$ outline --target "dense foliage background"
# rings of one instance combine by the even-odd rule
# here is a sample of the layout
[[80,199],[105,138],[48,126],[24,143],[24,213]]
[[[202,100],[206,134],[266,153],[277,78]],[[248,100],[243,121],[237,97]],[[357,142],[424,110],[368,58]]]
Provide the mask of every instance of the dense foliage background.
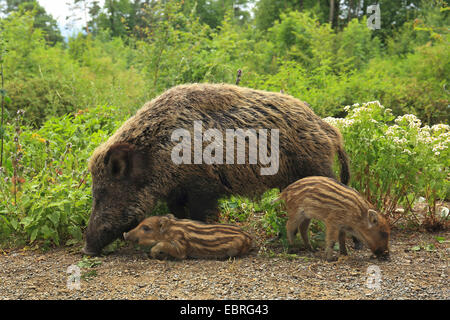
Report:
[[[260,1],[238,0],[183,0],[172,1],[106,0],[102,7],[94,0],[72,0],[73,12],[82,11],[88,18],[83,31],[64,39],[54,19],[34,0],[4,0],[0,2],[2,14],[0,21],[0,48],[4,87],[1,92],[4,107],[3,154],[0,176],[0,238],[8,238],[12,233],[32,242],[40,238],[49,243],[73,243],[79,241],[89,216],[91,203],[90,182],[86,162],[91,152],[144,103],[174,85],[195,82],[218,82],[235,83],[237,70],[243,70],[239,85],[272,91],[283,91],[309,103],[314,111],[341,129],[352,161],[352,185],[396,222],[395,209],[399,204],[414,225],[423,225],[412,209],[418,198],[427,204],[427,224],[442,226],[449,218],[440,213],[439,201],[449,199],[449,89],[450,62],[448,45],[449,11],[446,1],[436,0],[388,1],[342,0]],[[266,213],[262,222],[269,233],[278,232],[283,223],[282,214],[264,199],[274,197],[270,192],[262,200],[264,205],[247,205],[249,200],[233,198],[222,205],[225,216],[246,216],[247,209],[257,207]],[[367,7],[376,2],[381,6],[381,29],[372,30],[367,27]]]

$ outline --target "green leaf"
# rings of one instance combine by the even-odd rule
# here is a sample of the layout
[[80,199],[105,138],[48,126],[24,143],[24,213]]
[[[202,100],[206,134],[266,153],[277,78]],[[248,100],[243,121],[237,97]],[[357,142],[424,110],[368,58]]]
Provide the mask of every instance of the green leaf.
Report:
[[69,215],[70,214],[71,206],[70,202],[66,202],[68,203],[64,203],[64,211],[66,215]]
[[24,218],[20,221],[20,225],[21,223],[26,230],[32,223],[33,221],[33,218],[30,216],[28,216]]
[[9,222],[10,222],[11,225],[14,229],[16,232],[18,229],[19,224],[18,220],[13,217],[12,217]]
[[4,100],[6,104],[9,104],[13,101],[9,98],[11,97],[5,96],[4,95]]
[[48,239],[52,237],[54,234],[54,230],[51,229],[47,226],[49,225],[45,225],[41,227],[40,231],[42,232],[44,239]]
[[30,243],[34,242],[35,238],[36,239],[38,232],[38,228],[34,229],[31,233],[30,238]]
[[102,262],[102,261],[97,258],[94,258],[84,257],[82,260],[77,263],[77,266],[81,268],[93,268],[103,263]]
[[436,236],[435,238],[438,243],[444,243],[445,241],[445,237]]
[[48,214],[48,218],[53,224],[56,229],[59,226],[60,212],[55,210],[51,212],[53,213]]
[[70,225],[68,229],[69,234],[78,242],[82,240],[82,234],[81,229],[80,227],[75,225]]
[[411,249],[409,250],[414,251],[420,251],[421,249],[422,248],[418,245],[411,247]]

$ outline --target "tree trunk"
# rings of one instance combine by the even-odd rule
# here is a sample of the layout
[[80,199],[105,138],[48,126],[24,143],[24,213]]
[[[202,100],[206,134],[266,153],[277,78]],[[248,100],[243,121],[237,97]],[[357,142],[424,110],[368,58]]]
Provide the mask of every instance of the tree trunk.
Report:
[[356,0],[359,2],[357,2],[356,17],[359,18],[361,7],[361,0]]
[[115,11],[114,4],[111,0],[109,1],[110,17],[109,17],[111,28],[111,32],[113,35],[114,36],[118,36],[116,35],[115,24]]
[[350,22],[352,15],[352,10],[354,5],[353,0],[349,0],[348,7],[348,13],[347,22]]
[[333,28],[334,13],[335,3],[335,1],[334,0],[330,0],[330,8],[329,17],[329,21]]

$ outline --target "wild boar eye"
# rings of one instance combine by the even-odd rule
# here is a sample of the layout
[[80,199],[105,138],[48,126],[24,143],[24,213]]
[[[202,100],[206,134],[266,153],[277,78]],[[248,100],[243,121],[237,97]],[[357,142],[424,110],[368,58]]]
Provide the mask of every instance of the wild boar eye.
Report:
[[150,232],[151,230],[151,228],[146,225],[144,225],[143,227],[142,225],[142,230],[145,232]]
[[380,230],[380,234],[381,238],[386,239],[390,236],[389,235],[387,232],[381,231]]

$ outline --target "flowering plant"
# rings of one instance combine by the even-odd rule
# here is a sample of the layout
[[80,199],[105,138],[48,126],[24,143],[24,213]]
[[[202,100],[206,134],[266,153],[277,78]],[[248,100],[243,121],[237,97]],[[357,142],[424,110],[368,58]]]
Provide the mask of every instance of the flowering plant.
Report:
[[[383,210],[393,224],[402,217],[408,217],[410,222],[420,225],[441,226],[447,222],[448,216],[439,217],[439,205],[442,200],[448,200],[450,183],[449,175],[450,159],[449,149],[450,139],[450,127],[445,124],[428,125],[422,126],[421,120],[412,114],[408,114],[395,118],[390,109],[383,107],[377,100],[359,105],[347,106],[343,109],[349,113],[345,118],[328,118],[324,120],[340,129],[344,137],[346,149],[350,156],[352,175],[351,184],[379,209]],[[424,222],[420,220],[413,209],[417,200],[422,197],[426,200],[427,211]],[[395,214],[397,208],[402,205],[404,214],[400,216]]]

